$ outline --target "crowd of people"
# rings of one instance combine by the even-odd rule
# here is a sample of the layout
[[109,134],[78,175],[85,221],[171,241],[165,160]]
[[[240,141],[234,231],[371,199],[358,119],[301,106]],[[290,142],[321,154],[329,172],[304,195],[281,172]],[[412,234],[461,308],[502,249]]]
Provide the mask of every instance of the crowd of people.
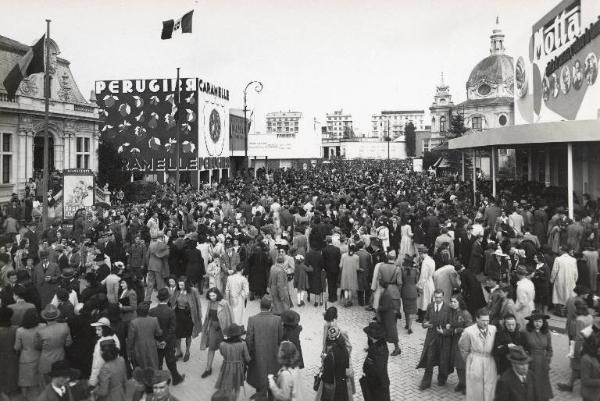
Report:
[[[348,401],[360,390],[365,400],[390,400],[389,358],[401,358],[398,319],[404,319],[404,335],[412,335],[414,322],[422,324],[427,332],[418,368],[425,371],[419,387],[424,392],[431,386],[434,367],[438,368],[437,383],[442,387],[453,372],[459,377],[455,391],[466,394],[466,400],[548,400],[554,397],[548,373],[553,353],[547,313],[566,317],[572,374],[568,383],[559,384],[560,391],[571,391],[579,379],[583,400],[596,399],[599,370],[600,322],[595,319],[599,249],[598,205],[588,195],[577,201],[573,219],[569,219],[560,191],[525,182],[501,182],[495,199],[487,183],[478,181],[475,197],[469,183],[413,171],[402,161],[336,161],[305,170],[278,170],[256,179],[240,176],[206,190],[186,189],[177,195],[168,185],[144,204],[130,204],[121,199],[118,206],[79,211],[71,222],[54,221],[46,231],[25,209],[29,202],[12,201],[3,211],[3,241],[0,245],[0,357],[5,368],[0,376],[0,391],[9,396],[20,392],[22,399],[176,400],[168,389],[185,381],[177,366],[192,359],[191,340],[200,336],[200,351],[206,353],[206,366],[199,379],[211,376],[216,352],[223,356],[212,400],[237,400],[244,382],[256,389],[253,399],[304,400],[314,397],[303,391],[303,363],[300,316],[294,308],[325,309],[320,373],[313,378],[317,401]],[[365,321],[367,352],[360,379],[352,367],[352,347],[363,347],[364,339],[350,339],[336,308],[361,307],[373,312],[373,321]],[[259,314],[246,317],[247,301],[260,304]]]

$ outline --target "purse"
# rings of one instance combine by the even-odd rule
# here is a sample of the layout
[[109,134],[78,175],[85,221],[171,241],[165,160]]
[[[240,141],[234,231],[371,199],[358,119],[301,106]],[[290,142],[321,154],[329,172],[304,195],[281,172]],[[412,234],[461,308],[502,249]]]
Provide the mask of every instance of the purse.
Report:
[[314,376],[313,389],[315,392],[319,389],[322,379],[321,374],[322,376],[322,369],[315,375]]

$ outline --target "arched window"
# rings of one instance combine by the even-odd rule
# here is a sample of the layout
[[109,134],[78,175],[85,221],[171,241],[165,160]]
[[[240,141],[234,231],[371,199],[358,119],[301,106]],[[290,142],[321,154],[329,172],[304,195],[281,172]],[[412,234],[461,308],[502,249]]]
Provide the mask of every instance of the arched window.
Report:
[[440,132],[445,132],[446,130],[446,118],[445,116],[441,116],[439,121],[440,125]]

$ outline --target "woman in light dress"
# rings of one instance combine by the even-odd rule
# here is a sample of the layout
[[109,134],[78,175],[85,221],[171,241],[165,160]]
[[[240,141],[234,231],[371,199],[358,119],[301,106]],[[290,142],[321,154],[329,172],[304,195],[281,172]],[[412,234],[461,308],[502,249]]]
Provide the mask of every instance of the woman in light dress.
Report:
[[228,302],[230,306],[232,314],[232,322],[243,327],[244,324],[244,315],[246,304],[246,300],[249,294],[249,283],[246,277],[242,276],[244,265],[241,263],[236,266],[236,272],[228,277],[225,292],[225,298]]
[[413,234],[411,225],[413,220],[409,217],[403,217],[403,223],[401,226],[401,238],[398,259],[400,262],[404,261],[406,255],[411,256],[415,254],[415,248],[413,238]]

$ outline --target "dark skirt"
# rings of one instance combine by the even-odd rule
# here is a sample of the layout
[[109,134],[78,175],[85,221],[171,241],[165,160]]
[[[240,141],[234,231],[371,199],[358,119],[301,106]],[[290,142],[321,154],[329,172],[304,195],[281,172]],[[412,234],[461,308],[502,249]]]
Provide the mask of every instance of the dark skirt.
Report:
[[402,298],[402,307],[405,315],[412,315],[417,314],[417,298]]
[[176,338],[180,339],[183,338],[191,337],[194,325],[193,322],[190,309],[185,309],[175,308],[176,322]]
[[212,319],[209,323],[207,341],[207,346],[209,350],[214,351],[218,350],[221,343],[224,339],[224,337],[218,321]]

